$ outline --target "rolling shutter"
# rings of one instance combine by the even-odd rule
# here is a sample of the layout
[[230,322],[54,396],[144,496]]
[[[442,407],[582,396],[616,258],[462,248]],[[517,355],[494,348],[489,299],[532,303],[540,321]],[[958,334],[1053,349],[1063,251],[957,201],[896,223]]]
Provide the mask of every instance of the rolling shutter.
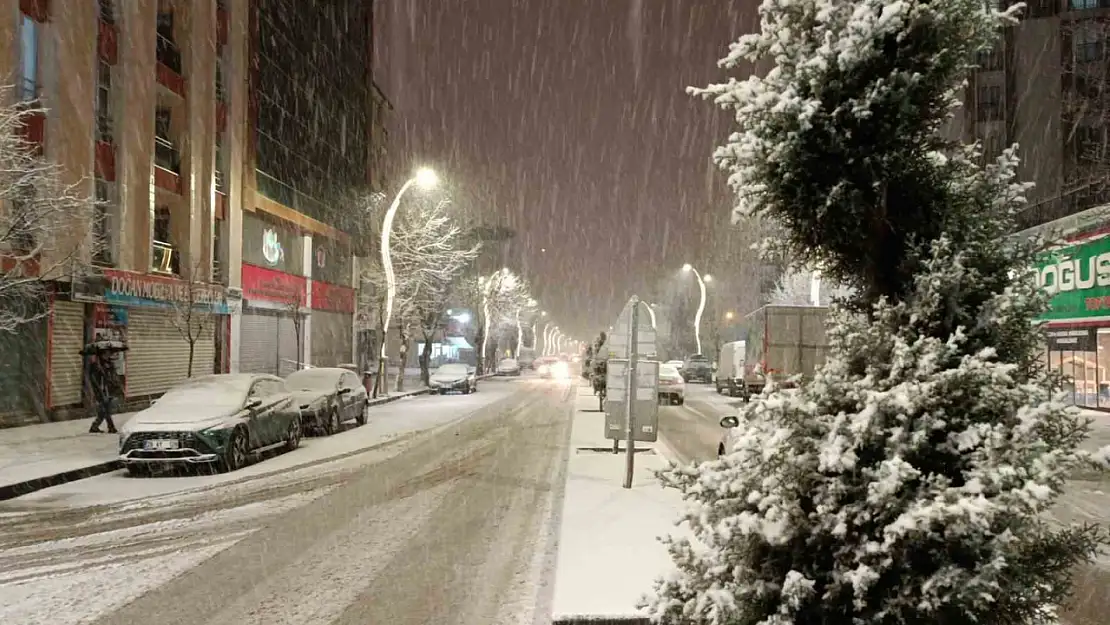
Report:
[[240,350],[239,371],[246,373],[265,373],[277,375],[278,370],[277,364],[278,358],[277,340],[278,334],[278,317],[273,314],[264,314],[244,313],[241,318],[240,329]]
[[[171,311],[133,308],[129,310],[128,334],[127,338],[129,348],[126,359],[126,384],[128,397],[139,397],[163,393],[175,384],[188,377],[189,346],[187,341],[173,324]],[[217,316],[211,316],[205,322],[200,335],[195,344],[192,372],[193,377],[214,373],[215,349],[214,326],[221,319]]]
[[300,368],[297,363],[302,359],[298,357],[298,348],[303,348],[303,344],[298,341],[298,330],[303,333],[303,317],[299,325],[291,316],[280,316],[278,320],[277,344],[279,359],[278,375],[284,377]]
[[52,311],[50,345],[50,366],[51,372],[49,406],[55,407],[75,405],[82,403],[83,375],[83,360],[80,354],[85,342],[84,304],[76,302],[55,300]]
[[311,362],[313,366],[326,367],[332,367],[352,362],[352,316],[348,314],[332,312],[314,311],[312,315],[311,332],[312,337],[311,344],[312,357]]

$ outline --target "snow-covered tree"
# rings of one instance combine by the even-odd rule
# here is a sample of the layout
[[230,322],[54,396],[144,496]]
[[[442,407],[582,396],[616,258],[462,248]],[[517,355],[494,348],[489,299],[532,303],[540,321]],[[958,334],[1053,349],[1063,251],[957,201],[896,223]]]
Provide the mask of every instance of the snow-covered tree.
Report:
[[[427,369],[433,335],[439,328],[453,283],[460,278],[463,271],[478,255],[480,244],[464,242],[464,230],[456,218],[449,200],[419,197],[408,199],[396,215],[392,226],[390,247],[396,287],[393,315],[400,329],[398,356],[400,367],[395,390],[403,390],[404,369],[414,326],[421,329],[425,352],[421,358],[422,376],[427,379]],[[379,263],[368,263],[364,270],[364,279],[375,287],[375,291],[385,293],[386,277]],[[374,201],[368,213],[379,223],[384,207],[380,201]]]
[[733,112],[739,127],[716,153],[744,212],[771,216],[784,225],[786,250],[805,264],[819,264],[827,275],[855,287],[847,305],[831,312],[829,355],[813,381],[794,391],[769,390],[740,411],[737,444],[719,461],[666,471],[664,480],[683,491],[692,538],[667,540],[678,572],[660,581],[646,605],[658,623],[757,624],[1044,624],[1069,595],[1071,571],[1095,554],[1107,536],[1101,528],[1058,526],[1045,517],[1071,473],[1083,466],[1103,467],[1104,453],[1090,455],[1076,448],[1089,432],[1086,420],[1061,401],[1059,380],[1041,363],[1038,317],[1047,308],[1046,296],[1028,276],[1039,242],[1009,238],[1027,186],[1014,182],[1015,150],[1008,150],[991,165],[980,168],[978,147],[948,146],[939,134],[976,51],[990,47],[1000,25],[1014,20],[1014,9],[1000,13],[981,0],[763,0],[761,34],[742,37],[722,64],[772,59],[777,66],[766,75],[695,90]]
[[829,284],[820,273],[809,269],[790,267],[780,276],[768,298],[768,303],[774,305],[787,305],[802,306],[813,305],[813,282],[816,274],[818,289],[818,304],[822,306],[828,306],[836,299],[845,297],[849,294],[848,290],[837,285]]
[[[46,314],[47,285],[54,280],[78,279],[93,271],[91,261],[103,247],[104,239],[98,226],[101,219],[97,205],[91,196],[89,181],[67,182],[62,166],[43,157],[37,145],[27,141],[25,134],[32,116],[43,112],[24,103],[0,105],[0,332],[14,332],[21,326]],[[0,88],[0,102],[11,102],[11,88]]]
[[479,347],[477,365],[478,370],[483,372],[489,368],[487,360],[490,335],[512,323],[515,330],[516,314],[526,310],[534,299],[531,297],[528,282],[506,267],[490,275],[474,278],[470,287],[477,294],[478,308],[478,335],[476,341]]

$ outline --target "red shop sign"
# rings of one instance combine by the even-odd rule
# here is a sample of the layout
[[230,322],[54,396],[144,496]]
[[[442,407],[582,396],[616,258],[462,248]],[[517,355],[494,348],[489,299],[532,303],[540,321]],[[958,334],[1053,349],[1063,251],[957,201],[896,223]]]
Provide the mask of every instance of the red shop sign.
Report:
[[243,263],[242,268],[242,285],[243,297],[247,300],[262,300],[290,304],[295,301],[298,306],[303,306],[306,299],[307,281],[304,277]]
[[311,295],[311,309],[353,314],[355,309],[355,294],[354,289],[319,281],[313,281]]

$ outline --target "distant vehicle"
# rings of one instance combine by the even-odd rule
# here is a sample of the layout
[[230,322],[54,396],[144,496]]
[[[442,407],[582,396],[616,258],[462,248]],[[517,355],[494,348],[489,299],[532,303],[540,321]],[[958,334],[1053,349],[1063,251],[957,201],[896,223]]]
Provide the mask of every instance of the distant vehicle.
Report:
[[735,416],[725,416],[720,421],[720,426],[725,429],[718,447],[718,457],[722,456],[731,451],[734,445],[736,437],[738,436],[737,428],[739,424],[739,419]]
[[684,362],[683,360],[669,360],[662,364],[664,364],[673,366],[680,371],[683,368]]
[[746,384],[749,395],[759,394],[763,389],[769,376],[775,383],[788,387],[793,384],[789,379],[799,374],[803,380],[811,379],[817,368],[823,364],[828,346],[825,323],[828,308],[815,306],[774,306],[768,305],[750,313],[746,319],[749,332],[746,344],[745,362],[746,368]]
[[721,348],[718,367],[715,373],[715,384],[717,393],[723,393],[727,391],[730,396],[748,396],[748,389],[745,381],[747,373],[745,368],[746,346],[746,341],[736,341],[723,344]]
[[498,363],[496,371],[497,375],[516,376],[521,376],[521,367],[518,361],[512,358],[505,358]]
[[698,382],[711,383],[713,376],[713,369],[709,360],[704,356],[700,354],[692,354],[684,362],[683,366],[680,370],[682,376],[686,382]]
[[521,352],[517,355],[517,359],[522,368],[533,369],[535,360],[536,360],[534,348],[523,347],[518,351]]
[[444,395],[452,391],[460,392],[464,394],[469,394],[477,391],[477,376],[474,368],[464,364],[458,363],[454,364],[444,364],[430,374],[430,386],[440,394]]
[[243,373],[207,375],[189,379],[170,389],[148,408],[139,412],[120,428],[119,459],[132,475],[146,475],[152,466],[213,464],[226,471],[233,471],[245,465],[252,454],[280,447],[290,451],[298,447],[302,437],[301,419],[283,379],[273,375]]
[[570,368],[567,362],[557,361],[548,365],[543,365],[540,373],[541,377],[560,380],[570,379]]
[[675,405],[683,405],[685,400],[685,383],[679,370],[673,366],[664,363],[659,366],[659,389],[658,391],[659,403],[669,403]]
[[344,368],[331,368],[321,367],[295,371],[285,378],[286,387],[293,393],[294,404],[300,411],[303,428],[323,432],[330,435],[340,431],[342,422],[353,420],[359,425],[365,425],[368,396],[365,388],[354,373]]

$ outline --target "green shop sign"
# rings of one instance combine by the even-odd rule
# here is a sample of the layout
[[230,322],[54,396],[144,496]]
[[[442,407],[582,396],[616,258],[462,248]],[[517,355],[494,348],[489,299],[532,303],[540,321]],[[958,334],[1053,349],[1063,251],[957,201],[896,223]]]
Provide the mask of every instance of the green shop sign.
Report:
[[1039,286],[1052,296],[1050,311],[1042,316],[1042,320],[1078,320],[1110,316],[1110,236],[1054,249],[1041,255],[1037,263],[1037,278]]

